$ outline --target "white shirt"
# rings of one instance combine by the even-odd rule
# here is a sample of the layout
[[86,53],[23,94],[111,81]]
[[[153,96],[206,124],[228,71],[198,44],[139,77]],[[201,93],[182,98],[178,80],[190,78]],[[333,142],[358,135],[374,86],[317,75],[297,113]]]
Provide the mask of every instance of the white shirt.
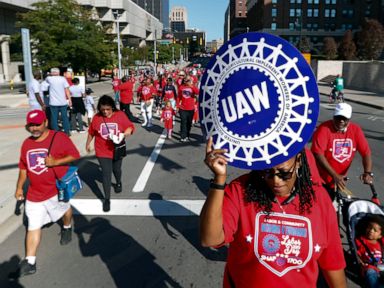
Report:
[[50,106],[63,106],[68,105],[66,96],[65,89],[69,87],[69,85],[66,79],[62,76],[48,76],[46,79],[49,85],[50,97],[50,103],[49,101]]
[[85,106],[86,110],[93,110],[94,100],[92,96],[88,95],[87,95],[85,99]]
[[71,96],[72,97],[82,97],[82,96],[85,92],[84,88],[82,86],[78,85],[72,85],[74,86],[70,86],[69,89]]
[[28,91],[29,103],[31,107],[31,109],[41,109],[41,107],[38,101],[37,101],[35,93],[38,93],[40,96],[40,84],[38,80],[34,79],[32,79],[29,84],[28,87]]

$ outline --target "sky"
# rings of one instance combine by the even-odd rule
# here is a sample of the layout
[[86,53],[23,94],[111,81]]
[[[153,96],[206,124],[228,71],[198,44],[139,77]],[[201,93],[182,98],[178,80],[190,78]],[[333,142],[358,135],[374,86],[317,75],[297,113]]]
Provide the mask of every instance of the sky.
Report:
[[169,0],[170,10],[174,6],[183,6],[187,8],[188,18],[187,28],[195,28],[206,32],[206,37],[207,41],[210,41],[221,38],[223,39],[224,27],[224,14],[230,0]]

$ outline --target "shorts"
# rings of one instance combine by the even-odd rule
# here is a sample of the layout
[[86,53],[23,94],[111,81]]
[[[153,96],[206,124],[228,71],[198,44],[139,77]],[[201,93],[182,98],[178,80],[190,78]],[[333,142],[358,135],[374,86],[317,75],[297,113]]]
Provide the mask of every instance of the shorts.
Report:
[[67,211],[71,207],[69,202],[59,202],[57,195],[56,195],[42,202],[34,202],[26,200],[25,207],[25,212],[28,219],[28,231],[39,229],[45,225],[51,222],[55,222],[61,218]]
[[94,115],[94,113],[93,109],[87,109],[87,118],[88,118],[92,119]]

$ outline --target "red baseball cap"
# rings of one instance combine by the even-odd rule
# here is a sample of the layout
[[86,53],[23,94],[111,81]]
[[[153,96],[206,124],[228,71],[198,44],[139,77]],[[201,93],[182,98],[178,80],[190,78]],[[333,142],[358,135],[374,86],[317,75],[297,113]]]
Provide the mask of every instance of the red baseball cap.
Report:
[[34,124],[40,125],[41,124],[47,119],[46,116],[45,112],[41,110],[36,110],[38,109],[30,111],[29,111],[26,117],[26,119],[27,125]]

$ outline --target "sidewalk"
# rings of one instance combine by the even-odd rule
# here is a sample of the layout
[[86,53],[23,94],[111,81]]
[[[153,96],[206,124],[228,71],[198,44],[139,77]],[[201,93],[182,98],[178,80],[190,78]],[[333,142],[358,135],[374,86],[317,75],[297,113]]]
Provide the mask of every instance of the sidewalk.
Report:
[[[360,91],[358,90],[344,89],[344,99],[348,102],[352,102],[363,105],[378,109],[384,110],[384,95],[379,94],[374,92]],[[331,91],[331,86],[330,88],[328,84],[318,83],[319,90],[319,94],[322,96],[326,96],[328,98]]]

